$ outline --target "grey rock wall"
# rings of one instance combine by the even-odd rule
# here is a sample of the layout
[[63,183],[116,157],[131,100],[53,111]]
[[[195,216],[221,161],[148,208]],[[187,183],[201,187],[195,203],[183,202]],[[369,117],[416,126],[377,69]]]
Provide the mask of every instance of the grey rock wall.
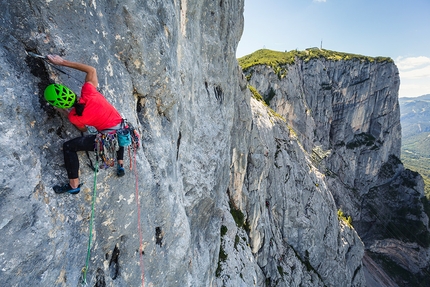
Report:
[[[143,267],[146,286],[209,286],[213,280],[218,258],[220,242],[221,202],[229,183],[230,133],[232,127],[234,95],[239,91],[237,80],[239,73],[234,53],[243,27],[243,1],[223,1],[174,1],[166,3],[157,1],[76,1],[61,3],[57,1],[3,2],[0,6],[2,12],[1,39],[1,154],[4,159],[1,164],[1,223],[2,243],[0,281],[2,286],[77,286],[86,257],[93,186],[93,173],[86,165],[85,153],[81,155],[81,179],[84,183],[83,191],[75,196],[54,194],[50,186],[66,180],[61,150],[63,141],[80,135],[62,116],[43,101],[43,88],[51,81],[62,82],[78,92],[81,83],[38,60],[26,57],[26,50],[42,54],[57,53],[70,60],[86,62],[97,67],[101,91],[122,114],[140,129],[143,145],[136,158],[137,162],[124,178],[116,179],[113,170],[100,171],[97,177],[97,200],[95,210],[94,236],[87,282],[92,286],[140,286],[142,273],[139,264],[139,236],[134,171],[137,176],[144,250]],[[83,79],[83,75],[73,70],[66,70],[74,78]]]
[[[241,210],[245,215],[244,229],[249,231],[249,245],[257,263],[266,278],[266,283],[270,286],[332,286],[365,286],[361,261],[363,254],[363,245],[355,231],[338,220],[335,202],[326,185],[324,177],[313,165],[310,156],[306,153],[295,135],[288,128],[285,120],[276,115],[260,102],[251,99],[251,107],[253,116],[248,149],[237,150],[233,157],[233,172],[238,176],[244,174],[243,185],[231,184],[229,190],[231,210]],[[231,232],[228,224],[228,230],[223,243],[231,250],[231,242],[235,241],[235,236],[239,236],[239,245],[235,248],[240,249],[241,238],[240,233]],[[225,269],[229,270],[238,264],[238,258],[232,259],[227,258]],[[228,272],[223,278],[228,277]]]
[[[398,99],[399,78],[397,68],[393,63],[385,62],[381,63],[357,60],[341,61],[331,61],[323,59],[304,61],[298,59],[295,64],[287,67],[287,76],[281,80],[270,68],[262,66],[254,67],[247,72],[253,75],[250,82],[263,95],[268,95],[272,89],[275,95],[270,102],[270,106],[281,115],[285,117],[298,136],[307,151],[314,154],[322,171],[335,175],[336,181],[341,181],[343,185],[358,192],[358,198],[367,191],[368,186],[377,180],[377,174],[380,168],[388,159],[391,154],[400,158],[401,132]],[[357,197],[344,192],[336,193],[337,188],[332,188],[337,201],[355,217],[359,216]]]
[[[417,284],[421,280],[412,278],[428,278],[428,262],[418,268],[416,261],[403,259],[408,256],[412,258],[427,258],[429,253],[430,236],[424,191],[422,179],[418,174],[404,169],[400,159],[401,131],[398,98],[399,77],[395,64],[387,61],[381,62],[364,60],[332,61],[320,58],[307,61],[297,58],[295,63],[281,67],[287,71],[285,77],[279,77],[271,67],[260,65],[249,68],[246,72],[250,85],[254,86],[277,114],[286,118],[289,126],[310,156],[312,162],[324,176],[325,180],[338,208],[353,219],[353,224],[368,250],[376,257],[385,256],[389,261],[378,260],[379,263],[391,262],[400,266],[398,270],[407,270],[410,274],[403,277],[394,271],[390,275],[402,284]],[[392,250],[403,250],[401,256]]]

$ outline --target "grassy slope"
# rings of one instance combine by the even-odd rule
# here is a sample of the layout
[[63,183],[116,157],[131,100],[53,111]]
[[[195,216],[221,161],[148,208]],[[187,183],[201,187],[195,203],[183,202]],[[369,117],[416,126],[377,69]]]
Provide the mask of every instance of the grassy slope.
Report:
[[316,48],[311,48],[304,51],[293,50],[286,52],[281,52],[265,49],[259,50],[251,54],[238,59],[240,65],[244,71],[255,65],[267,65],[272,67],[276,71],[281,65],[295,64],[296,57],[305,61],[306,62],[312,59],[319,58],[324,58],[328,60],[338,61],[343,60],[352,60],[354,59],[362,61],[379,62],[385,62],[383,61],[393,62],[392,58],[382,57],[370,57],[361,55],[339,52]]

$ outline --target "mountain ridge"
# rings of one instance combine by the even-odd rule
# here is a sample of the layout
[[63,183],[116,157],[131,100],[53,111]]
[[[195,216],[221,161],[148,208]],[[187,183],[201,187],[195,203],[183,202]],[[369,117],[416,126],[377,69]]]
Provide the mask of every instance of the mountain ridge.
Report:
[[[244,71],[249,84],[276,113],[285,118],[307,151],[317,156],[314,163],[322,173],[326,176],[337,205],[343,212],[352,217],[353,224],[364,243],[366,249],[381,266],[381,249],[372,248],[390,238],[411,242],[417,241],[421,246],[419,256],[427,256],[429,243],[428,216],[421,177],[416,173],[404,169],[400,159],[401,130],[400,125],[400,111],[397,99],[399,81],[398,72],[394,64],[390,61],[380,62],[372,60],[359,62],[353,67],[354,61],[333,61],[325,57],[317,57],[310,59],[296,57],[294,61],[273,65],[273,60],[263,64],[247,65]],[[382,252],[387,260],[400,264],[401,259],[391,252],[386,253]],[[406,230],[417,223],[415,231],[422,236],[420,240]],[[410,273],[403,278],[413,284],[419,284]],[[423,266],[420,276],[427,277],[428,267]],[[391,272],[397,283],[402,282],[402,278]],[[381,219],[387,215],[392,217],[392,223]],[[405,221],[404,216],[414,218],[411,222]],[[411,264],[410,271],[414,275],[416,270]],[[286,54],[278,52],[272,59]],[[279,77],[279,70],[287,71]],[[415,197],[413,201],[406,200],[410,196]],[[353,166],[349,172],[344,167]],[[385,266],[386,273],[391,270]],[[265,50],[266,55],[272,51]],[[415,252],[411,249],[411,256]]]

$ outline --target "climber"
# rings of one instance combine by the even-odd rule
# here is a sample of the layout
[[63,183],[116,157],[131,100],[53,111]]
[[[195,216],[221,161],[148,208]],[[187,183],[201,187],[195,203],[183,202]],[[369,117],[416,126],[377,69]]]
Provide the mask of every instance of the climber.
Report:
[[[121,128],[122,118],[118,111],[108,102],[102,94],[97,91],[98,81],[96,69],[94,67],[81,63],[66,60],[57,55],[48,55],[47,58],[53,64],[72,68],[86,73],[85,82],[82,87],[81,92],[81,97],[77,98],[75,94],[65,86],[57,84],[51,84],[45,90],[44,95],[46,100],[52,105],[58,108],[67,115],[69,120],[76,128],[82,132],[87,131],[87,126],[93,126],[99,132],[104,133],[117,130]],[[80,192],[79,171],[79,161],[76,151],[94,151],[96,135],[84,135],[68,141],[63,144],[63,154],[69,182],[63,185],[56,185],[53,188],[56,193],[67,193],[76,194]],[[119,147],[117,154],[117,177],[124,176],[125,173],[123,165],[124,147]]]

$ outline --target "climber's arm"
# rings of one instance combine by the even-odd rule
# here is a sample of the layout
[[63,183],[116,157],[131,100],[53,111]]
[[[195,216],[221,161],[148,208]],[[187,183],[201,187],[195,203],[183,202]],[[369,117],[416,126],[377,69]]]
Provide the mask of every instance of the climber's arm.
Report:
[[86,82],[91,83],[96,89],[98,85],[98,81],[96,69],[93,67],[82,63],[74,62],[66,60],[61,57],[57,55],[48,55],[47,58],[54,64],[64,66],[78,70],[86,73],[85,83]]
[[[67,117],[69,117],[69,111],[65,109],[57,108],[55,108],[57,111]],[[77,129],[82,132],[86,132],[88,130],[86,126],[83,126],[81,127],[73,123],[73,124],[75,127]]]

